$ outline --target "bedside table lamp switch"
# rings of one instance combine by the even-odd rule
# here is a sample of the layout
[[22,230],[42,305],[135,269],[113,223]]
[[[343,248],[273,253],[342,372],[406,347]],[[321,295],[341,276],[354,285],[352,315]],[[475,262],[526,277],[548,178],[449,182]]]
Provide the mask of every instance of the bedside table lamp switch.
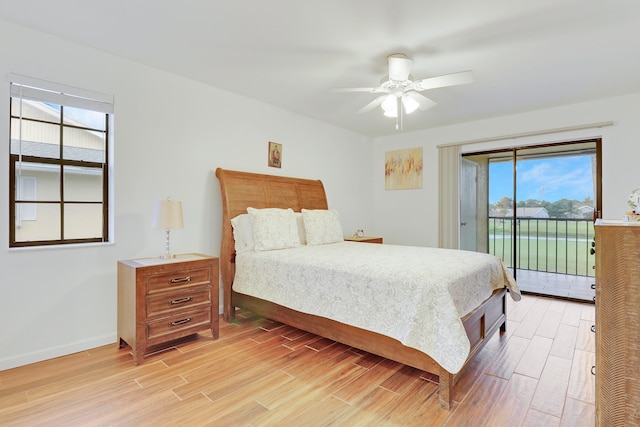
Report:
[[151,227],[165,229],[166,233],[165,254],[160,257],[163,259],[170,259],[176,257],[171,254],[170,245],[170,229],[184,228],[182,209],[182,205],[180,201],[175,201],[167,199],[165,200],[157,201],[154,208],[154,213]]

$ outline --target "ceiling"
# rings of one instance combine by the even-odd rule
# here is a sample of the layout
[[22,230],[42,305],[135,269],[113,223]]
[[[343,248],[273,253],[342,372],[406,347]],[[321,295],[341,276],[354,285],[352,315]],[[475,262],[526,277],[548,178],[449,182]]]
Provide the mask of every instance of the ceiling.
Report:
[[386,56],[401,51],[414,59],[411,75],[417,79],[467,70],[474,71],[474,83],[422,92],[439,104],[425,112],[419,110],[404,119],[404,132],[608,97],[640,91],[640,2],[636,0],[539,0],[526,2],[509,0],[337,0],[307,1],[285,0],[111,0],[107,1],[81,0],[0,0],[0,18],[127,58],[369,136],[395,134],[395,119],[384,117],[380,108],[360,115],[357,111],[379,95],[367,93],[330,93],[331,87],[376,86],[387,72]]

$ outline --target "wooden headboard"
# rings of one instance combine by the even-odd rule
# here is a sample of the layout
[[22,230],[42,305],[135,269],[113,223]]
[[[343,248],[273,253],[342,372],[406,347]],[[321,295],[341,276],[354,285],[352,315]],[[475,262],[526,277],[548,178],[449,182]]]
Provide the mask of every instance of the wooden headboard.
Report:
[[240,214],[247,213],[247,207],[260,208],[290,208],[298,212],[302,209],[328,209],[325,190],[322,181],[228,170],[217,168],[216,175],[220,184],[223,210],[220,261],[221,274],[223,283],[224,316],[228,321],[232,306],[232,287],[235,270],[235,254],[233,232],[230,220]]

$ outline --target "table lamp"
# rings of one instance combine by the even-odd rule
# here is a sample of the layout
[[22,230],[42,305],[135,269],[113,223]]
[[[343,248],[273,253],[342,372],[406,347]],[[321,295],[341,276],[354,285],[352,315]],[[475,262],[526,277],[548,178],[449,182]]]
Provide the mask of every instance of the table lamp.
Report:
[[182,205],[180,201],[175,201],[167,199],[158,201],[155,203],[154,212],[152,223],[152,228],[161,228],[166,230],[166,253],[160,257],[163,259],[170,259],[176,256],[171,254],[170,245],[170,229],[184,228],[182,209]]

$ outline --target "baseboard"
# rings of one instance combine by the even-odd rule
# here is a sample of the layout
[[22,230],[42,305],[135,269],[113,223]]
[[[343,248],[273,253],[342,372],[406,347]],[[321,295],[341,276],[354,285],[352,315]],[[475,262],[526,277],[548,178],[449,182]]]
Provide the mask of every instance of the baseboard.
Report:
[[116,334],[109,334],[103,336],[67,344],[60,346],[53,347],[2,359],[0,359],[0,371],[26,365],[83,351],[100,346],[111,344],[115,344],[117,340]]

